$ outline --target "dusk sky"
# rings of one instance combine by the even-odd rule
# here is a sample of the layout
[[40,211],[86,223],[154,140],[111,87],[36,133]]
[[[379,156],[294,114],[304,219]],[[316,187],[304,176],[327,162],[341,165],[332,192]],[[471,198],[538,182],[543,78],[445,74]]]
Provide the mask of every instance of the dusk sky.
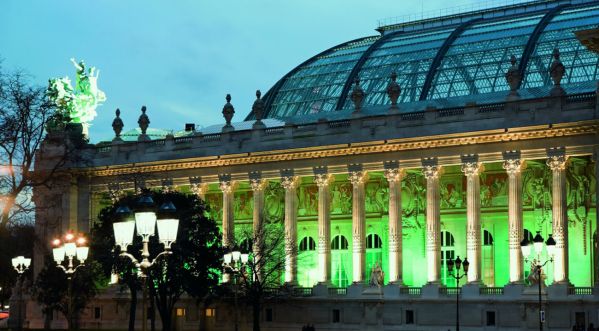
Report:
[[[392,0],[364,1],[353,0],[323,1],[310,0],[202,1],[59,1],[5,0],[0,2],[0,57],[3,70],[25,69],[37,84],[45,85],[50,77],[68,76],[74,80],[75,70],[69,60],[73,56],[101,70],[98,85],[108,95],[105,104],[97,109],[98,115],[90,129],[91,142],[113,138],[111,125],[116,107],[121,109],[126,131],[136,127],[141,106],[146,104],[151,122],[150,127],[167,129],[182,130],[187,121],[201,127],[225,122],[221,113],[226,93],[231,93],[236,112],[233,122],[243,120],[250,110],[257,88],[264,93],[282,76],[308,58],[337,44],[360,37],[377,34],[378,19],[439,10],[451,6],[469,5],[481,2],[470,0],[447,1],[439,0],[416,1]],[[496,6],[506,1],[495,1]]]

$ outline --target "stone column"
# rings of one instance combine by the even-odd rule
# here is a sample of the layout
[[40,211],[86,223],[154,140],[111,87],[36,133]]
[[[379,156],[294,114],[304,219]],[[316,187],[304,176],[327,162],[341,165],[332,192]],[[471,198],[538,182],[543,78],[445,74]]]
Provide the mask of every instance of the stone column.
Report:
[[258,172],[253,172],[249,174],[250,184],[253,194],[253,238],[252,242],[253,260],[256,265],[259,272],[263,265],[263,261],[261,259],[261,254],[264,249],[263,245],[264,235],[263,223],[264,221],[264,190],[267,182],[261,178],[261,174]]
[[481,248],[481,233],[480,210],[480,179],[479,175],[483,170],[482,164],[478,162],[478,155],[467,155],[462,157],[462,169],[467,179],[467,257],[470,264],[470,268],[467,279],[469,283],[480,283],[481,279],[481,263],[482,259]]
[[428,283],[438,284],[440,280],[440,255],[441,251],[440,242],[440,198],[439,185],[440,169],[436,158],[428,158],[422,160],[423,172],[427,182],[427,192],[426,235],[427,279]]
[[522,200],[522,183],[521,174],[524,167],[520,159],[520,153],[516,151],[504,152],[504,160],[503,167],[506,171],[508,175],[508,223],[509,243],[510,283],[523,283],[523,268],[520,242],[523,238],[523,223]]
[[401,183],[404,173],[403,169],[399,169],[398,163],[391,161],[384,164],[385,170],[384,174],[388,182],[389,188],[389,212],[388,219],[389,255],[389,284],[402,285],[403,258],[402,253],[402,215],[401,192]]
[[205,201],[205,195],[208,189],[208,185],[206,183],[202,183],[201,178],[199,177],[190,177],[189,179],[191,187],[191,191],[198,196],[201,200]]
[[548,158],[547,163],[552,172],[552,225],[553,237],[556,243],[554,262],[554,282],[564,284],[569,282],[568,273],[568,232],[566,184],[566,157],[564,148],[552,148],[547,151]]
[[[222,223],[222,246],[231,248],[235,244],[234,240],[234,212],[233,208],[234,190],[234,182],[232,182],[230,174],[219,175],[219,180],[220,188],[223,193]],[[229,282],[230,278],[228,274],[223,274],[223,282]]]
[[349,180],[352,184],[353,189],[352,194],[352,214],[353,252],[352,256],[353,266],[353,283],[360,283],[364,281],[365,269],[365,205],[364,186],[368,178],[367,174],[362,169],[362,165],[355,164],[348,167],[349,171]]
[[294,175],[293,170],[289,169],[281,170],[281,184],[285,190],[285,217],[284,221],[285,233],[285,283],[289,285],[293,285],[297,284],[297,207],[298,201],[297,192],[297,188],[299,184],[299,178]]
[[330,237],[330,194],[329,185],[334,181],[334,177],[328,173],[326,168],[319,167],[314,169],[315,176],[314,180],[318,187],[318,231],[318,267],[319,275],[318,279],[320,283],[329,283],[331,279],[331,260]]

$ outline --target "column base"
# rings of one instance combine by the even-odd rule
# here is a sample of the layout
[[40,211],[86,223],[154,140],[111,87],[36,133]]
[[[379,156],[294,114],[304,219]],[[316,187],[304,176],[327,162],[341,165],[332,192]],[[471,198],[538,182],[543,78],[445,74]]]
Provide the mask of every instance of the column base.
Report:
[[398,279],[398,280],[388,282],[387,286],[388,285],[392,285],[395,286],[400,287],[404,286],[403,280],[402,279]]
[[421,292],[421,297],[424,298],[438,298],[439,296],[439,289],[442,285],[438,282],[430,282],[428,283],[422,287]]
[[313,295],[316,296],[324,297],[328,296],[328,289],[331,285],[330,282],[318,282],[313,288]]

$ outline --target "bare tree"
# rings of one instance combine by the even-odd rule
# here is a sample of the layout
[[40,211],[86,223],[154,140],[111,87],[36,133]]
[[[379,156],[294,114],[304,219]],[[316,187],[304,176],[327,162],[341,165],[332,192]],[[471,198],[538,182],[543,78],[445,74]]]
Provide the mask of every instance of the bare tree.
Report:
[[[273,223],[258,227],[258,231],[251,233],[247,233],[241,238],[251,238],[252,244],[252,255],[248,262],[247,267],[242,270],[239,274],[241,299],[245,301],[252,309],[253,331],[260,331],[260,313],[264,302],[275,299],[287,297],[291,293],[281,290],[285,265],[286,254],[293,254],[293,252],[285,252],[284,243],[285,238],[283,229],[281,224]],[[241,244],[241,251],[246,245]]]
[[27,76],[21,72],[8,73],[0,71],[0,231],[5,230],[9,223],[17,223],[27,218],[33,210],[32,197],[32,187],[40,185],[46,185],[52,178],[57,170],[65,164],[69,148],[65,147],[56,149],[50,165],[47,163],[42,171],[34,171],[36,160],[36,152],[41,148],[46,136],[45,129],[49,122],[60,122],[64,124],[64,120],[55,112],[55,108],[48,98],[44,87],[31,85]]

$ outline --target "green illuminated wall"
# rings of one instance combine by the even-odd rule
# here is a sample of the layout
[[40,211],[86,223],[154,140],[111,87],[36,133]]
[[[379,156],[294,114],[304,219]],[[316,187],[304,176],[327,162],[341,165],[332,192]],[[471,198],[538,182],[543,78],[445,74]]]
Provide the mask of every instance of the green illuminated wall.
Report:
[[[593,163],[587,158],[570,158],[567,172],[570,282],[577,286],[591,286],[593,277],[594,243],[593,238],[594,231],[596,179],[593,174]],[[485,164],[485,170],[481,175],[481,235],[488,231],[487,245],[482,246],[482,279],[489,286],[503,286],[509,282],[508,222],[507,176],[500,163]],[[425,227],[426,195],[424,178],[417,169],[408,171],[402,182],[403,235],[403,281],[410,286],[420,286],[426,283]],[[330,189],[331,199],[331,239],[338,235],[344,236],[348,243],[347,250],[332,250],[332,273],[334,286],[343,286],[352,282],[352,216],[352,188],[345,175],[337,175]],[[546,239],[551,231],[551,172],[542,160],[527,162],[527,167],[522,173],[524,228],[534,233],[539,230]],[[455,245],[443,247],[442,251],[453,251],[453,256],[466,257],[466,225],[465,178],[459,166],[449,166],[445,168],[440,181],[441,207],[441,229],[452,234]],[[366,249],[366,279],[370,279],[370,266],[379,261],[384,271],[388,271],[388,184],[381,172],[371,172],[366,187],[366,235],[376,234],[382,239],[382,249]],[[311,237],[317,242],[317,220],[318,190],[311,177],[303,177],[298,190],[298,245],[304,237]],[[235,209],[236,237],[252,228],[252,193],[247,183],[240,183],[235,192]],[[265,192],[265,214],[269,223],[283,226],[284,210],[284,192],[278,181],[271,181]],[[307,250],[298,253],[298,278],[301,286],[311,286],[316,282],[317,250]],[[222,210],[222,195],[217,184],[211,184],[206,199],[211,208],[211,215],[220,222]],[[548,285],[553,281],[553,270],[550,264],[545,271]],[[526,275],[530,268],[526,263],[525,270]],[[450,287],[455,283],[443,281]]]

